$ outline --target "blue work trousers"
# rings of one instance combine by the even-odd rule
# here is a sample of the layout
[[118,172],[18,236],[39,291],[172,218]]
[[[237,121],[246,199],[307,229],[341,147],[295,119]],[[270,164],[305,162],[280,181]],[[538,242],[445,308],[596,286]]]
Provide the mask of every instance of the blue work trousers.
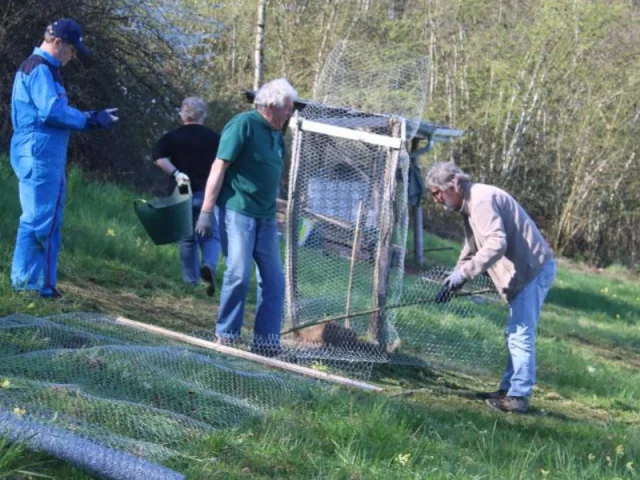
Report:
[[[12,286],[16,291],[29,290],[35,291],[46,297],[53,295],[57,280],[57,263],[61,242],[61,229],[63,221],[66,188],[65,169],[65,159],[62,155],[40,156],[31,154],[30,142],[37,146],[41,143],[46,145],[47,138],[43,135],[41,140],[31,138],[23,142],[19,136],[14,136],[10,155],[11,163],[19,182],[19,195],[22,212],[20,217],[12,266],[11,277]],[[35,133],[30,137],[42,135]]]

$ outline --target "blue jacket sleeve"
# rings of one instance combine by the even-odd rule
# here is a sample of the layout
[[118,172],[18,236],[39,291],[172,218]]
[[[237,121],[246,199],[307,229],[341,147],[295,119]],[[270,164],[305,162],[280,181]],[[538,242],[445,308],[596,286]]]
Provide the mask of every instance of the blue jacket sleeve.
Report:
[[73,107],[69,106],[67,97],[62,88],[58,93],[53,76],[50,70],[46,65],[35,67],[29,76],[29,80],[30,94],[33,102],[37,109],[40,120],[49,125],[64,128],[76,130],[82,130],[86,128],[87,116],[81,111]]

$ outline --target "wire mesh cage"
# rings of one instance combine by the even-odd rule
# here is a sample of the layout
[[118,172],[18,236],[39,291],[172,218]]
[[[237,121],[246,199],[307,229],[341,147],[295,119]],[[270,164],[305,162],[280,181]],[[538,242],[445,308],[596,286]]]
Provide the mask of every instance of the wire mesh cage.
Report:
[[[465,300],[457,299],[445,306],[432,303],[447,268],[437,268],[418,277],[405,275],[404,265],[407,242],[409,207],[407,198],[409,161],[407,146],[419,127],[426,100],[428,77],[428,58],[424,55],[397,51],[393,47],[345,41],[338,44],[328,57],[314,92],[314,99],[291,122],[293,138],[286,217],[285,250],[286,298],[283,342],[292,359],[340,368],[351,374],[367,375],[373,364],[392,362],[419,364],[433,362],[477,365],[480,357],[494,364],[498,352],[494,341],[470,337],[468,328],[456,332],[439,325],[447,316],[464,317],[476,309],[470,294]],[[485,291],[485,297],[496,293]],[[479,348],[469,347],[475,342]]]
[[[374,115],[315,104],[311,104],[293,121],[294,135],[287,210],[286,249],[285,259],[286,287],[285,330],[315,322],[319,318],[344,314],[348,317],[341,322],[325,322],[293,333],[296,343],[332,348],[331,353],[345,358],[345,352],[360,353],[367,352],[366,358],[382,360],[394,350],[399,338],[393,326],[393,313],[384,312],[384,304],[398,301],[401,290],[407,227],[406,207],[403,203],[408,167],[408,157],[401,138],[406,133],[404,118]],[[368,322],[352,322],[348,315],[361,310],[373,310]]]
[[451,318],[468,318],[475,312],[481,297],[490,302],[496,293],[486,277],[473,282],[450,303],[438,304],[433,301],[450,269],[438,265],[418,276],[406,275],[404,269],[408,228],[408,207],[407,191],[409,160],[406,144],[405,120],[400,117],[366,113],[311,103],[293,121],[293,150],[290,174],[285,241],[286,305],[284,315],[284,343],[290,357],[296,361],[325,365],[345,371],[350,376],[368,376],[376,363],[397,363],[413,365],[438,364],[468,370],[470,366],[497,365],[500,350],[493,338],[486,338],[467,325],[445,325]]

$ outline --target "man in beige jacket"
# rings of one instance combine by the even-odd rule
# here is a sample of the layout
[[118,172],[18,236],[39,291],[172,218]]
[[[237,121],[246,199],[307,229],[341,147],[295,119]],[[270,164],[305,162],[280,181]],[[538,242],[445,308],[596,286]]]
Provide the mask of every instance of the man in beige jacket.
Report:
[[463,220],[465,235],[465,242],[455,269],[445,280],[443,290],[437,295],[437,301],[446,302],[468,281],[483,273],[487,272],[500,294],[510,307],[505,333],[506,346],[508,351],[507,365],[498,391],[477,393],[478,398],[484,399],[489,406],[505,412],[527,413],[529,398],[536,380],[535,333],[542,305],[556,275],[556,265],[552,251],[534,222],[518,202],[506,192],[496,187],[472,182],[471,177],[451,162],[438,162],[431,166],[426,177],[426,183],[435,201],[450,210],[459,212]]

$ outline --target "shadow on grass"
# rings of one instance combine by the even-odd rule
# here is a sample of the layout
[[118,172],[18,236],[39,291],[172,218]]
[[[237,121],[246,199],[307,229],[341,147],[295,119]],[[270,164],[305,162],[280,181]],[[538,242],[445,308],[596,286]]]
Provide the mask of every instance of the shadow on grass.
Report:
[[545,302],[561,307],[586,313],[598,313],[610,315],[610,320],[622,323],[635,324],[640,316],[640,306],[634,305],[622,300],[598,293],[592,292],[588,293],[583,290],[558,286],[554,286],[550,291]]
[[[483,399],[476,398],[479,392],[495,391],[498,383],[487,382],[485,378],[442,370],[427,368],[399,368],[395,366],[379,366],[374,369],[377,383],[385,386],[392,401],[409,401],[413,404],[429,403],[431,412],[438,405],[445,405],[456,410],[464,410],[466,414],[472,416],[477,414],[484,415],[494,414],[512,423],[520,419],[524,421],[531,421],[536,418],[562,422],[566,425],[574,425],[586,422],[595,425],[602,425],[608,421],[608,412],[600,408],[593,408],[557,395],[538,392],[534,395],[527,415],[501,413],[489,407]],[[395,382],[385,382],[385,378],[392,378]],[[563,399],[558,401],[553,399]]]

